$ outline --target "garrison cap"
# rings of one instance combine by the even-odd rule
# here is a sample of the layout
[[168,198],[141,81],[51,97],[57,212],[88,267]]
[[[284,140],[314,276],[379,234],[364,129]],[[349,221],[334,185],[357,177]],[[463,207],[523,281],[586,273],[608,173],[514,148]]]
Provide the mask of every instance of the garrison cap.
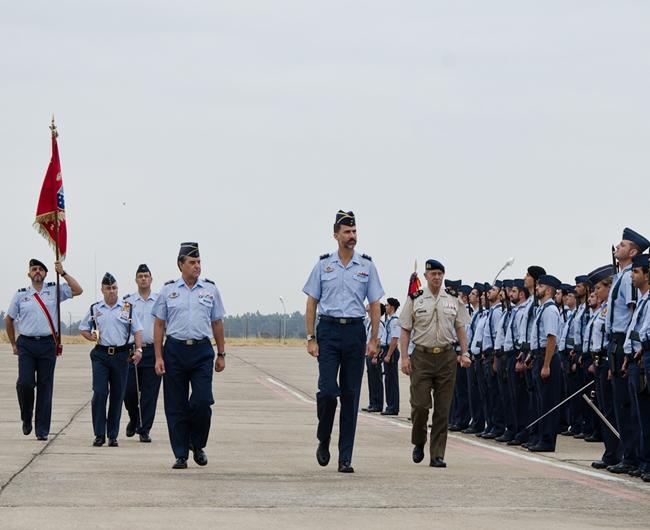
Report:
[[560,287],[558,288],[561,290],[565,293],[575,293],[575,287],[572,285],[564,283],[561,283]]
[[633,268],[638,268],[640,267],[647,268],[649,267],[649,263],[650,255],[648,254],[638,254],[632,258],[632,264]]
[[524,279],[516,279],[514,280],[513,281],[513,287],[515,287],[519,289],[524,289],[525,287],[525,283]]
[[615,272],[613,266],[608,264],[600,267],[594,270],[588,274],[589,279],[592,285],[594,285],[603,280],[610,277],[614,276]]
[[475,282],[473,288],[474,289],[476,289],[480,294],[483,293],[484,289],[484,284],[477,282]]
[[468,297],[472,290],[472,286],[468,285],[461,285],[460,289],[459,287],[459,292],[464,294]]
[[34,266],[38,266],[44,269],[47,274],[48,270],[48,269],[43,262],[35,258],[31,258],[29,262],[29,268],[30,268]]
[[140,264],[137,269],[136,274],[141,273],[151,273],[151,272],[149,268],[146,264]]
[[495,282],[493,287],[500,289],[503,287],[504,287],[503,281],[497,279]]
[[346,212],[340,209],[336,214],[335,223],[337,225],[356,226],[355,216],[353,212],[351,211]]
[[200,257],[199,250],[197,242],[182,242],[180,245],[179,253],[178,257],[179,259],[183,257],[198,258]]
[[428,259],[425,264],[425,270],[430,271],[435,270],[439,270],[443,272],[444,274],[445,270],[444,266],[440,261],[433,259]]
[[579,275],[574,278],[575,280],[576,285],[579,284],[583,283],[584,284],[591,285],[591,282],[588,275]]
[[636,244],[639,248],[641,252],[645,251],[650,245],[650,241],[635,231],[631,229],[626,227],[623,232],[622,239],[630,241]]
[[387,299],[387,304],[390,305],[396,309],[398,309],[400,306],[400,302],[395,298],[390,297],[388,298]]
[[509,289],[513,287],[514,285],[514,280],[512,279],[505,279],[507,280],[503,280],[502,285],[504,288]]
[[538,284],[549,286],[555,289],[559,289],[561,285],[561,281],[555,277],[547,274],[542,274],[537,280]]
[[111,273],[107,272],[106,272],[102,280],[101,284],[104,285],[112,285],[116,283],[116,279],[115,278]]
[[541,276],[546,274],[546,270],[543,267],[534,265],[529,267],[528,267],[527,271],[530,276],[533,277],[537,282]]
[[489,291],[492,287],[492,285],[488,282],[486,282],[483,284],[483,288],[484,292],[485,292]]
[[454,290],[458,292],[462,284],[462,280],[449,280],[445,279],[444,283],[446,287]]

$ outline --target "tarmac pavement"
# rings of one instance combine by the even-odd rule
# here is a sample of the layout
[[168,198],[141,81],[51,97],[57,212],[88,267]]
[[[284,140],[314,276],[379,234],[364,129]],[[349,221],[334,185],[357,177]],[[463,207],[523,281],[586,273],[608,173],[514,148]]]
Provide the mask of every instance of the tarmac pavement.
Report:
[[[136,525],[141,528],[305,528],[479,528],[648,528],[650,524],[650,485],[639,480],[592,469],[589,464],[602,453],[602,446],[560,436],[555,454],[536,454],[470,436],[450,433],[446,455],[447,469],[429,468],[427,457],[419,466],[411,462],[411,452],[407,377],[400,377],[402,409],[399,418],[360,413],[351,476],[337,473],[336,426],[331,450],[332,460],[327,468],[318,467],[315,457],[317,363],[301,348],[281,347],[229,348],[226,371],[215,375],[212,426],[207,452],[209,464],[201,469],[190,458],[188,470],[172,470],[173,457],[168,439],[161,394],[150,445],[124,435],[127,418],[124,410],[119,448],[92,447],[90,346],[68,345],[57,363],[52,431],[47,443],[22,434],[15,388],[17,363],[7,344],[0,344],[0,529],[121,528]],[[366,380],[360,404],[367,404]]]

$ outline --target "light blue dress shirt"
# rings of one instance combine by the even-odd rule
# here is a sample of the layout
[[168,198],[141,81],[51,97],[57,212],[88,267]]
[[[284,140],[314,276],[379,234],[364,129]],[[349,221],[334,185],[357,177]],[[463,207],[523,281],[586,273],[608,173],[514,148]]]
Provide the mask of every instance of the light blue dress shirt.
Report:
[[[608,295],[607,306],[613,314],[608,315],[606,322],[606,329],[607,333],[622,333],[626,332],[632,316],[633,310],[628,305],[633,303],[632,293],[634,288],[631,281],[631,272],[632,266],[631,264],[617,274]],[[615,291],[618,291],[615,300],[614,297]]]
[[507,331],[507,326],[510,321],[511,317],[511,310],[502,311],[498,324],[495,343],[495,350],[499,350],[503,348]]
[[386,341],[388,345],[394,337],[399,340],[401,332],[401,328],[399,325],[399,320],[397,315],[393,315],[387,320],[386,325]]
[[574,341],[573,340],[574,333],[573,331],[575,322],[576,310],[568,310],[566,313],[567,320],[561,323],[561,328],[560,335],[558,343],[558,350],[563,351],[566,349],[572,349]]
[[337,251],[319,260],[314,267],[303,289],[304,293],[318,301],[318,314],[341,318],[345,317],[356,318],[365,316],[365,299],[370,303],[379,302],[384,293],[375,265],[372,261],[355,252],[351,260],[345,268],[342,264]]
[[161,290],[154,304],[152,312],[153,316],[165,321],[166,325],[165,334],[180,340],[197,340],[213,337],[211,322],[224,319],[225,311],[219,291],[215,284],[204,279],[199,279],[190,290],[183,279],[179,278],[178,280],[166,283]]
[[148,298],[145,301],[138,292],[136,292],[126,296],[124,300],[132,304],[134,308],[134,312],[137,316],[143,328],[142,333],[142,345],[153,344],[153,333],[155,317],[153,316],[152,312],[155,302],[158,297],[158,293],[151,292]]
[[487,351],[489,349],[494,349],[494,345],[497,332],[499,328],[499,322],[502,312],[502,307],[499,305],[495,305],[490,308],[488,318],[486,321],[483,332],[483,351]]
[[[15,321],[19,334],[27,336],[44,336],[51,335],[52,331],[45,315],[39,303],[35,300],[34,295],[37,291],[31,286],[18,291],[14,296],[6,313]],[[57,332],[58,315],[56,308],[56,285],[54,281],[44,284],[39,294],[50,314],[54,328]],[[59,288],[61,302],[72,298],[72,291],[68,284],[62,283]]]
[[521,310],[521,304],[512,307],[509,317],[505,325],[505,334],[503,344],[502,346],[504,351],[507,352],[514,350],[517,338],[518,329]]
[[489,312],[487,310],[483,310],[479,315],[478,313],[475,323],[474,333],[472,339],[470,350],[473,355],[478,355],[485,349],[480,347],[478,343],[482,343],[484,333],[484,329],[487,321],[487,317]]
[[[80,331],[91,331],[93,328],[93,319],[99,332],[99,344],[105,346],[122,346],[128,343],[130,338],[129,333],[129,307],[125,301],[119,299],[114,306],[110,307],[103,300],[92,305],[93,312],[89,311],[79,325]],[[131,313],[131,333],[142,331],[142,327],[134,310]]]
[[[642,349],[641,341],[646,340],[641,336],[641,332],[644,325],[645,316],[648,312],[648,290],[639,301],[633,315],[626,335],[626,339],[624,345],[624,352],[627,354],[634,354]],[[639,335],[639,340],[632,339],[631,334],[636,331]]]
[[584,313],[586,309],[586,303],[583,303],[577,308],[573,322],[573,331],[574,345],[581,345],[584,349],[586,323],[588,322],[588,318],[585,318]]
[[606,323],[609,313],[607,303],[605,302],[595,311],[590,320],[586,330],[587,338],[586,340],[589,341],[589,346],[588,351],[593,352],[599,352],[607,347],[609,342],[607,337],[606,328]]
[[537,309],[532,325],[531,336],[531,349],[536,349],[545,348],[547,344],[547,339],[549,335],[558,336],[560,320],[560,313],[555,303],[552,299],[547,301]]
[[521,317],[519,331],[518,330],[520,344],[527,342],[534,348],[532,341],[531,343],[532,326],[537,308],[534,307],[534,297],[530,296],[522,305],[520,312],[521,312]]

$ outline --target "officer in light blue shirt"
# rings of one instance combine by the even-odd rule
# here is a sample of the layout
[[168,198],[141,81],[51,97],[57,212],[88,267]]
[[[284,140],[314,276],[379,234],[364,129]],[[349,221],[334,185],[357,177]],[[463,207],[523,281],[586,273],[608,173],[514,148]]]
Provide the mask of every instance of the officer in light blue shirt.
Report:
[[[370,257],[355,251],[357,239],[356,221],[353,213],[340,210],[336,215],[333,230],[339,247],[336,251],[322,255],[311,272],[302,290],[307,296],[306,313],[307,349],[309,354],[318,359],[319,371],[317,402],[318,425],[317,436],[319,443],[316,455],[319,465],[326,466],[330,460],[329,445],[338,399],[341,403],[339,438],[339,472],[351,474],[354,470],[351,465],[365,352],[368,357],[376,357],[378,349],[380,309],[379,302],[384,293],[376,268]],[[370,336],[366,334],[363,322],[366,299],[370,307]],[[317,331],[315,325],[317,309],[319,318]]]
[[138,287],[137,291],[123,298],[133,306],[133,311],[143,328],[142,335],[142,360],[137,366],[130,364],[129,372],[124,400],[125,407],[129,415],[129,421],[126,428],[126,436],[131,437],[138,433],[140,442],[151,443],[150,431],[154,421],[161,380],[155,372],[155,355],[153,343],[154,322],[155,318],[152,311],[159,294],[151,291],[152,277],[149,267],[145,264],[140,264],[136,271],[135,280]]
[[[172,469],[186,469],[190,449],[195,463],[201,466],[207,466],[208,460],[204,450],[208,439],[211,421],[211,406],[214,402],[212,391],[213,365],[216,372],[225,370],[225,345],[223,319],[225,312],[220,293],[212,280],[200,279],[201,265],[198,242],[182,242],[176,262],[182,277],[165,283],[151,311],[156,318],[154,325],[155,370],[158,375],[164,375],[164,404],[171,446],[176,459]],[[216,343],[217,349],[216,361],[211,340],[213,336]]]
[[[544,274],[537,279],[536,295],[539,302],[539,306],[532,323],[531,344],[533,359],[533,369],[532,374],[539,407],[538,411],[540,416],[546,413],[560,402],[562,376],[559,357],[556,352],[557,340],[559,333],[560,316],[558,308],[553,299],[561,283],[557,278],[551,275]],[[560,419],[559,410],[555,411],[539,422],[537,443],[527,447],[530,452],[554,452]]]
[[388,297],[386,305],[386,354],[384,358],[384,381],[386,400],[386,410],[381,413],[383,415],[398,415],[400,406],[399,385],[399,363],[400,351],[398,346],[401,330],[396,312],[400,306],[400,302],[396,298]]
[[[366,357],[366,371],[367,375],[369,403],[368,407],[362,408],[362,411],[374,413],[383,411],[384,395],[384,388],[382,376],[382,362],[378,359],[382,356],[381,354],[374,358]],[[379,342],[381,351],[385,351],[386,333],[384,321],[380,318],[379,325]],[[370,336],[371,328],[371,319],[369,314],[364,321],[367,336]],[[380,305],[380,315],[383,319],[385,312],[385,306],[382,302]],[[369,306],[365,309],[369,313]]]
[[[96,343],[90,355],[92,364],[93,386],[92,409],[92,418],[95,437],[93,445],[97,447],[104,445],[108,434],[108,447],[117,447],[120,418],[128,374],[128,363],[130,356],[136,365],[140,361],[142,352],[142,327],[131,304],[118,298],[118,286],[113,274],[107,273],[103,276],[101,289],[104,299],[92,305],[80,324],[79,328],[82,335],[88,340]],[[132,334],[135,342],[135,350],[129,341]],[[107,400],[109,403],[108,416],[106,410]]]
[[468,330],[468,338],[469,350],[474,360],[467,370],[470,407],[472,419],[468,428],[463,431],[464,433],[478,435],[484,433],[486,429],[487,403],[482,397],[482,389],[484,384],[483,365],[481,358],[484,329],[489,312],[480,302],[485,288],[483,283],[475,282],[470,295],[470,304],[476,304],[476,309],[473,311]]
[[[59,318],[57,311],[57,288],[54,282],[45,283],[48,270],[44,263],[36,259],[30,259],[27,275],[32,283],[29,287],[19,289],[12,299],[5,318],[6,331],[14,353],[18,358],[18,378],[16,384],[17,395],[21,414],[23,435],[29,435],[32,430],[32,416],[35,415],[35,432],[37,439],[43,441],[47,440],[50,429],[54,374],[56,359],[63,352],[57,340]],[[63,270],[62,263],[58,260],[55,264],[56,272],[64,278],[67,283],[61,284],[58,290],[61,302],[81,294],[82,290],[77,281]],[[16,330],[20,335],[16,340]],[[34,408],[36,390],[36,403]]]
[[505,422],[499,392],[497,377],[494,367],[495,361],[495,344],[500,318],[502,313],[501,298],[502,281],[497,280],[494,286],[485,283],[486,296],[490,306],[483,330],[482,347],[483,358],[482,362],[484,382],[482,398],[487,402],[487,428],[481,437],[487,439],[494,439],[502,436],[505,429]]
[[640,438],[639,427],[632,417],[632,410],[629,385],[629,379],[623,374],[625,336],[638,296],[637,290],[632,286],[631,278],[632,258],[650,247],[650,241],[630,228],[625,228],[622,235],[622,241],[616,246],[614,257],[618,262],[620,272],[616,275],[608,300],[609,315],[606,321],[606,330],[609,338],[608,355],[611,372],[615,414],[623,448],[623,460],[619,465],[611,466],[610,472],[625,474],[638,469],[639,461],[638,457]]

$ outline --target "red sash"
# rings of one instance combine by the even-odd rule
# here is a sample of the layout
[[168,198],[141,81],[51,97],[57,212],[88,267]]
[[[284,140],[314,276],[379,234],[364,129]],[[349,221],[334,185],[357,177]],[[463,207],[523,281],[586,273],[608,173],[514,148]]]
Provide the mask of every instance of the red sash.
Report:
[[62,346],[59,339],[59,335],[56,333],[53,321],[49,312],[44,302],[38,293],[34,293],[34,298],[37,302],[42,310],[46,318],[56,343],[56,354],[59,355],[62,353]]

